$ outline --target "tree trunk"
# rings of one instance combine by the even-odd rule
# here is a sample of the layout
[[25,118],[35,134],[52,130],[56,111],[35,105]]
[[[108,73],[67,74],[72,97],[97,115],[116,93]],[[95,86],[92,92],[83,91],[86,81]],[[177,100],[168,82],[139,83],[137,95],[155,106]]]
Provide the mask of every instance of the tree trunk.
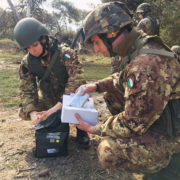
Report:
[[26,17],[31,17],[31,0],[28,0],[27,3],[27,10]]
[[16,23],[19,21],[19,17],[17,12],[11,0],[7,0],[8,3],[13,13]]

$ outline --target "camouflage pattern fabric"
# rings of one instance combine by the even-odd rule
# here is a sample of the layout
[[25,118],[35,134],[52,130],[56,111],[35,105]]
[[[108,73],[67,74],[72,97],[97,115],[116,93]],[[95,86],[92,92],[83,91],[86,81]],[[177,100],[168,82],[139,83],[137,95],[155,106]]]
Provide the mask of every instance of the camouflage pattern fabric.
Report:
[[106,92],[105,92],[103,97],[109,110],[113,116],[114,115],[117,114],[123,111],[124,109],[124,98],[122,94],[120,97],[120,94],[118,90],[114,90],[114,91],[110,93]]
[[[104,124],[97,125],[95,128],[97,133],[101,136],[105,137],[98,147],[98,154],[100,162],[106,167],[114,169],[127,170],[135,172],[147,172],[151,173],[156,172],[167,165],[171,158],[172,154],[180,152],[180,137],[171,137],[164,133],[160,133],[154,129],[152,130],[149,128],[158,120],[169,101],[175,99],[180,99],[180,63],[175,59],[152,54],[141,54],[130,60],[130,63],[119,73],[113,74],[109,77],[99,81],[99,92],[105,92],[114,94],[115,105],[113,105],[112,97],[110,95],[110,101],[106,100],[108,107],[118,107],[118,100],[119,102],[119,113],[110,117]],[[156,42],[152,40],[148,42],[142,47],[154,49],[164,49],[164,46]],[[133,53],[138,50],[135,45],[140,41],[141,37],[138,37],[132,45],[133,48],[129,52]],[[121,102],[124,97],[124,103]]]
[[[132,138],[119,138],[105,137],[103,141],[99,144],[98,149],[98,157],[101,164],[107,168],[113,169],[117,169],[122,171],[125,170],[129,172],[144,173],[154,173],[167,166],[171,159],[173,146],[175,148],[174,144],[171,139],[169,139],[164,136],[154,132],[148,132],[141,136],[136,136]],[[180,150],[180,144],[175,146]]]
[[[20,97],[21,99],[19,115],[24,119],[28,119],[29,115],[30,112],[35,111],[39,111],[46,110],[53,106],[59,101],[61,100],[61,96],[65,93],[68,94],[75,91],[78,87],[86,82],[84,76],[84,72],[82,66],[82,65],[78,60],[78,56],[76,52],[68,47],[61,45],[60,50],[61,48],[60,55],[60,60],[66,67],[67,72],[69,77],[68,79],[68,83],[61,86],[57,78],[53,72],[50,73],[49,77],[51,82],[51,86],[48,86],[46,92],[42,91],[39,86],[39,83],[41,79],[37,79],[37,78],[38,77],[31,73],[31,69],[29,68],[28,59],[28,55],[26,55],[22,61],[19,69],[20,83]],[[49,51],[46,59],[40,59],[41,65],[42,66],[46,68],[48,68],[47,67],[51,61],[52,55],[51,51]],[[52,42],[50,39],[50,49],[52,46]],[[63,87],[65,87],[66,85],[65,92]]]
[[[86,82],[84,74],[84,71],[82,63],[79,60],[78,62],[78,57],[77,52],[76,52],[68,47],[63,47],[61,46],[62,51],[61,56],[62,54],[61,58],[64,62],[69,76],[67,86],[66,84],[65,92],[63,93],[67,94],[74,93],[77,88],[83,84],[87,83]],[[63,56],[67,53],[71,55],[71,58],[69,59],[67,59]]]
[[119,67],[120,65],[120,59],[122,59],[118,56],[114,56],[116,57],[112,57],[111,61],[112,71],[111,69],[111,74],[115,73],[120,71]]
[[137,25],[137,29],[140,30],[141,30],[147,34],[150,35],[155,35],[155,34],[159,35],[159,22],[158,20],[154,18],[155,19],[148,17],[143,18],[142,21],[141,19]]
[[[124,97],[124,93],[122,93],[119,89],[114,87],[114,88],[110,90],[112,91],[104,92],[104,93],[103,97],[105,101],[108,108],[112,115],[115,115],[123,111],[124,109],[124,101],[125,103]],[[116,78],[119,77],[119,73],[115,73],[111,75],[112,78]],[[108,81],[108,78],[107,79]]]
[[131,18],[132,14],[130,12],[124,4],[120,2],[111,2],[107,3],[104,3],[100,4],[92,11],[88,14],[83,22],[83,29],[85,36],[85,41],[88,41],[90,37],[97,33],[102,34],[102,33],[115,32],[127,25],[130,24],[134,23],[133,22]]

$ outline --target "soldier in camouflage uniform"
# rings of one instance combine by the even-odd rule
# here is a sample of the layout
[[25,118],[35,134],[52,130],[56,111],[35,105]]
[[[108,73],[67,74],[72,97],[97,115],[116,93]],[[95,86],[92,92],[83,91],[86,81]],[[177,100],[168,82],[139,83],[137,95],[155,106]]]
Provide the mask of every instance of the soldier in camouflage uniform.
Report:
[[91,12],[87,16],[84,21],[84,26],[85,41],[93,43],[95,52],[100,52],[105,55],[111,56],[116,53],[123,58],[123,67],[121,71],[95,83],[89,84],[85,84],[85,89],[82,93],[82,95],[87,92],[93,92],[106,93],[105,99],[107,106],[112,114],[104,123],[93,126],[83,121],[77,113],[76,117],[79,122],[77,127],[87,132],[104,137],[98,148],[98,156],[101,164],[108,168],[143,173],[155,173],[166,167],[170,162],[170,167],[174,168],[175,172],[168,169],[166,172],[171,171],[173,175],[179,176],[177,165],[175,169],[172,164],[178,157],[180,161],[180,155],[173,155],[180,152],[180,65],[176,58],[174,53],[166,46],[158,36],[149,36],[141,31],[137,31],[133,26],[131,16],[126,6],[122,3],[115,2],[113,3],[105,3],[98,6]]
[[[149,3],[143,3],[138,6],[136,11],[140,20],[138,24],[137,25],[137,29],[140,30],[141,30],[149,35],[159,35],[159,30],[160,26],[159,24],[159,20],[152,16],[151,11],[151,7]],[[113,73],[111,74],[121,71],[122,61],[121,57],[117,56],[114,57],[113,56],[111,61],[112,69],[111,73]]]
[[120,68],[121,57],[117,56],[113,57],[111,59],[111,64],[112,68],[111,69],[111,74],[118,72],[119,72]]
[[140,20],[137,26],[138,31],[139,30],[143,30],[143,32],[147,33],[149,35],[159,35],[159,30],[160,26],[159,24],[159,20],[152,16],[151,11],[151,7],[149,3],[143,3],[141,4],[140,4],[137,8],[136,12]]
[[[21,118],[26,120],[30,119],[35,126],[49,117],[58,110],[61,110],[62,106],[62,95],[72,93],[81,84],[85,83],[84,74],[82,67],[82,64],[78,61],[78,57],[76,53],[71,49],[63,45],[58,46],[57,41],[55,38],[48,36],[48,32],[46,28],[37,20],[33,18],[24,18],[18,22],[14,29],[14,36],[21,48],[25,49],[29,52],[23,59],[21,63],[19,71],[20,81],[20,95],[21,101],[19,114]],[[89,138],[86,132],[77,129],[77,141],[83,146],[87,147],[89,144]],[[50,63],[54,60],[54,64]]]

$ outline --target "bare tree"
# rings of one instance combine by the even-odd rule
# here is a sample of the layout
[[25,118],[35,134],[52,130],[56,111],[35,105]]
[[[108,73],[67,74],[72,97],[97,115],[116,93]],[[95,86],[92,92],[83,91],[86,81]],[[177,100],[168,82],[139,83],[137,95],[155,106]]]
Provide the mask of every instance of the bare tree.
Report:
[[27,0],[27,11],[26,16],[29,17],[31,16],[31,5],[32,1],[31,0]]
[[23,18],[24,16],[29,17],[34,16],[39,14],[40,15],[44,9],[42,9],[41,5],[43,5],[41,4],[47,0],[19,0],[19,2],[17,6],[18,10],[18,12]]
[[7,0],[8,3],[12,11],[16,22],[18,22],[19,21],[19,17],[17,12],[11,0]]
[[63,0],[53,0],[52,3],[52,7],[55,9],[57,18],[58,19],[58,23],[62,23],[60,25],[64,24],[65,25],[66,25],[73,22],[73,21],[78,22],[82,19],[83,19],[85,18],[81,16],[83,16],[85,11],[83,11],[79,9],[76,8],[71,2]]

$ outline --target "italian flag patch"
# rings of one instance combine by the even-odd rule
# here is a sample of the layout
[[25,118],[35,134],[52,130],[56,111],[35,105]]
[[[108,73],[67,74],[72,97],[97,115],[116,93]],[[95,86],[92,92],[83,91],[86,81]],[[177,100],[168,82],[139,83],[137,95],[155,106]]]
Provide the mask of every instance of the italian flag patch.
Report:
[[136,75],[132,74],[128,76],[130,77],[127,78],[127,86],[130,88],[134,87],[135,81],[135,76]]
[[69,53],[65,53],[64,56],[65,59],[70,59],[71,58],[71,54]]

